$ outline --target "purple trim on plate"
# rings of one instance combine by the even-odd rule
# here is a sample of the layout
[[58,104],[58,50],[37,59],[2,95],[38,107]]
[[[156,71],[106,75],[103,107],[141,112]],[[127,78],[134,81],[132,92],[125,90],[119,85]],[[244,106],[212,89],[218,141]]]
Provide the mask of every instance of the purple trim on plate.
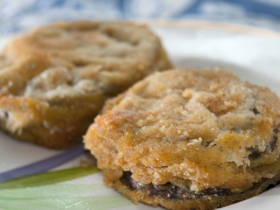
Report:
[[3,181],[10,179],[17,178],[24,176],[26,176],[45,172],[68,162],[83,154],[84,154],[85,151],[83,147],[84,146],[80,146],[75,148],[46,159],[24,166],[14,169],[1,173],[0,174],[0,182]]

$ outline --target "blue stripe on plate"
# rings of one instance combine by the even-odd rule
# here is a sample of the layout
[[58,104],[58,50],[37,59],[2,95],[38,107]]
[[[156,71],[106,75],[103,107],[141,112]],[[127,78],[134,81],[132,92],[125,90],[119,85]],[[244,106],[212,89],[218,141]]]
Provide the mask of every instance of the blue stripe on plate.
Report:
[[10,179],[36,174],[45,172],[50,170],[63,164],[68,162],[81,155],[84,154],[85,150],[84,150],[83,146],[80,146],[70,150],[54,156],[34,163],[14,169],[7,171],[3,173],[0,173],[0,182],[3,181]]

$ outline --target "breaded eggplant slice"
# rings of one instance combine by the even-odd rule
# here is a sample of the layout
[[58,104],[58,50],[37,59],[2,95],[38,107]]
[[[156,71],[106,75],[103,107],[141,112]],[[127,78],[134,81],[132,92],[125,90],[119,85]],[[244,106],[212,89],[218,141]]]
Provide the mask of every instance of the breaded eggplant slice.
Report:
[[125,93],[108,101],[103,109],[103,113],[97,117],[84,138],[85,146],[98,159],[98,167],[104,170],[104,182],[135,202],[143,202],[153,205],[162,205],[169,209],[184,210],[207,210],[231,204],[251,197],[260,193],[272,184],[276,184],[280,179],[280,161],[279,157],[280,149],[280,100],[278,96],[267,88],[254,85],[248,82],[242,82],[237,76],[223,70],[172,70],[154,74],[137,83]]
[[50,148],[59,149],[69,148],[82,142],[82,137],[107,98],[114,96],[122,92],[139,80],[156,71],[169,70],[172,66],[161,44],[160,39],[144,26],[122,22],[97,22],[85,21],[83,22],[67,22],[48,25],[38,28],[16,38],[7,45],[0,57],[0,113],[0,124],[3,130],[18,139],[24,140]]

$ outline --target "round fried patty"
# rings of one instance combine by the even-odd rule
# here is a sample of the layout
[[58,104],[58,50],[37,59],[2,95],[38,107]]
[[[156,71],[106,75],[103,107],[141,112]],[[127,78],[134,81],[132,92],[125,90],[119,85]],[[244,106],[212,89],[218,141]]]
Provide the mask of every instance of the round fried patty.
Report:
[[156,36],[144,26],[121,22],[67,22],[48,25],[33,30],[15,39],[6,46],[0,57],[0,95],[0,120],[2,129],[6,131],[17,138],[39,144],[47,147],[60,149],[70,147],[81,142],[81,136],[85,133],[87,128],[101,108],[106,99],[120,93],[139,80],[153,72],[168,69],[172,67],[158,37]]
[[[144,185],[163,186],[167,184],[182,189],[187,189],[199,195],[217,188],[217,194],[226,192],[225,196],[239,194],[248,191],[263,180],[277,179],[280,167],[280,139],[280,100],[277,95],[266,88],[253,85],[248,82],[242,82],[236,75],[220,70],[173,70],[154,74],[136,84],[125,93],[107,102],[103,110],[103,114],[97,117],[89,129],[84,139],[85,145],[98,160],[98,166],[104,170],[105,183],[115,186],[117,181],[122,180],[124,170],[132,173],[131,178],[137,183]],[[119,182],[117,186],[124,185],[124,182]]]

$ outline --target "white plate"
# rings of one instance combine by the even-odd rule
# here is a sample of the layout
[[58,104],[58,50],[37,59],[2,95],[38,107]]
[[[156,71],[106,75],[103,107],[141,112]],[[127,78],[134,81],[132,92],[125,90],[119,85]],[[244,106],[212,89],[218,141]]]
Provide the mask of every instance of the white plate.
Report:
[[[201,27],[187,27],[183,28],[167,27],[153,27],[154,32],[160,36],[168,53],[178,68],[208,68],[219,67],[235,73],[244,80],[248,80],[253,83],[269,87],[280,96],[280,38],[277,36],[268,36],[264,33],[248,33],[248,28],[244,34],[238,30],[227,30],[232,27],[227,26],[224,31],[223,27],[218,28],[208,27],[204,25]],[[9,137],[4,134],[0,133],[0,173],[11,170],[60,154],[61,152],[46,149],[23,142],[17,141]],[[279,209],[280,201],[280,188],[276,187],[255,197],[224,208],[226,210],[246,210],[250,209],[259,210],[268,209],[273,210]],[[60,198],[54,199],[57,203],[55,208],[60,209],[99,209],[122,209],[126,210],[147,209],[163,209],[159,207],[155,208],[143,204],[135,205],[120,197],[121,201],[109,200],[103,202],[103,204],[89,205],[82,202],[74,202],[66,207],[64,201],[57,202]],[[65,182],[69,184],[93,184],[95,185],[102,184],[102,173],[100,172],[95,174]],[[109,188],[100,187],[103,189],[94,190],[80,195],[83,196],[91,196],[98,199],[104,198],[95,196],[115,196],[120,194]],[[74,159],[62,165],[52,166],[52,170],[57,170],[79,166],[81,160],[87,158],[84,156],[78,156],[79,152],[71,158],[75,158]],[[24,205],[25,200],[21,201],[13,201],[14,207],[3,207],[5,203],[1,205],[1,189],[0,191],[0,209],[21,209],[20,205]],[[52,209],[42,200],[35,200],[31,202],[42,202],[42,206],[29,207],[34,210],[47,209]],[[111,202],[116,204],[114,208],[104,204],[107,202],[107,204]],[[0,43],[0,47],[4,45],[6,41],[3,38]]]

